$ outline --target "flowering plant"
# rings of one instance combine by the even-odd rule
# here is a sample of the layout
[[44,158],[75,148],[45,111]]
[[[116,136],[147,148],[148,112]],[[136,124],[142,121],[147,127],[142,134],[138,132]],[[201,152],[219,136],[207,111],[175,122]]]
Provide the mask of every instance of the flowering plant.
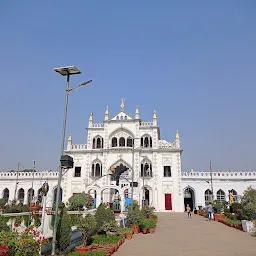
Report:
[[[40,253],[39,252],[41,246],[47,243],[46,239],[42,236],[41,237],[40,232],[35,229],[33,225],[27,227],[24,231],[20,233],[18,229],[15,226],[12,231],[13,232],[0,232],[0,246],[7,246],[9,250],[10,254],[6,254],[6,256],[10,255],[21,256],[25,255],[28,256],[36,256]],[[3,256],[5,256],[5,255],[4,253]]]

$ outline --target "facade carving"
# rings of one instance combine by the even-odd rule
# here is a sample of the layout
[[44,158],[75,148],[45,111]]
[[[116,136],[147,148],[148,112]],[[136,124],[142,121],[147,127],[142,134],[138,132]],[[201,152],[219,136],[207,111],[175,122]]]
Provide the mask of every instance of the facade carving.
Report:
[[[189,203],[192,208],[200,205],[204,205],[211,195],[211,187],[209,182],[213,180],[213,198],[227,199],[229,190],[233,189],[237,199],[249,185],[256,186],[256,172],[181,172],[181,158],[182,150],[180,146],[180,137],[178,131],[172,135],[174,140],[170,142],[160,138],[160,128],[157,123],[157,116],[155,111],[151,121],[141,121],[138,106],[133,117],[124,111],[124,102],[123,100],[121,111],[117,114],[110,118],[109,109],[106,109],[104,121],[100,123],[94,123],[92,113],[89,119],[87,131],[87,141],[82,144],[73,144],[71,135],[69,137],[65,153],[74,158],[74,168],[68,170],[62,179],[62,198],[65,203],[72,194],[84,191],[89,192],[95,199],[96,206],[103,202],[112,202],[113,195],[118,192],[121,198],[121,207],[123,211],[132,195],[131,181],[134,175],[133,192],[134,200],[137,200],[140,205],[144,202],[155,207],[157,211],[168,211],[183,212],[185,204]],[[49,196],[54,200],[58,177],[58,172],[46,171],[33,173],[21,173],[13,172],[0,172],[0,192],[2,196],[11,200],[23,197],[24,203],[28,202],[28,192],[32,185],[35,192],[35,199],[38,199],[38,191],[46,180],[49,184]]]

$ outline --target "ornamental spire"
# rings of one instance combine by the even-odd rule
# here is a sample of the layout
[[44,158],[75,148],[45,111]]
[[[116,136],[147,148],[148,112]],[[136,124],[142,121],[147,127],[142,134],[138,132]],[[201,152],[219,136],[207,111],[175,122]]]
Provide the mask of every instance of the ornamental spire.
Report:
[[125,99],[123,97],[121,100],[120,108],[121,106],[121,111],[123,111],[125,106]]
[[176,132],[176,139],[179,140],[180,138],[180,136],[178,130]]

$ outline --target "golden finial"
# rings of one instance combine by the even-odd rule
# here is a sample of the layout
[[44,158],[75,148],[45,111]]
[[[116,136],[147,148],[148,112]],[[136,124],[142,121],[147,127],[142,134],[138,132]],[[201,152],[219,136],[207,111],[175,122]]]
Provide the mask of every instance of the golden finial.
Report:
[[89,121],[93,121],[93,112],[92,112],[89,118]]
[[137,105],[136,108],[136,112],[134,113],[139,114],[139,110]]
[[120,106],[123,111],[125,105],[124,102],[125,104],[125,99],[123,97],[121,100],[121,105]]
[[72,141],[72,138],[71,133],[68,138],[68,141]]
[[178,130],[176,132],[176,139],[180,139],[180,136]]
[[154,110],[154,112],[153,119],[157,119],[156,110]]
[[109,115],[108,105],[106,108],[105,115]]

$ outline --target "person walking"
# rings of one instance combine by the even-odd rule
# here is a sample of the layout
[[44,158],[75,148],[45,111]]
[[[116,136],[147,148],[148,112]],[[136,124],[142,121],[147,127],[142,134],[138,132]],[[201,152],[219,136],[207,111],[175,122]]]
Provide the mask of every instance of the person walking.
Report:
[[187,204],[186,209],[188,215],[189,216],[187,217],[191,219],[192,217],[191,212],[191,208],[190,208],[189,204]]
[[206,207],[208,215],[208,219],[210,222],[212,218],[213,208],[213,207],[211,203],[209,203]]

